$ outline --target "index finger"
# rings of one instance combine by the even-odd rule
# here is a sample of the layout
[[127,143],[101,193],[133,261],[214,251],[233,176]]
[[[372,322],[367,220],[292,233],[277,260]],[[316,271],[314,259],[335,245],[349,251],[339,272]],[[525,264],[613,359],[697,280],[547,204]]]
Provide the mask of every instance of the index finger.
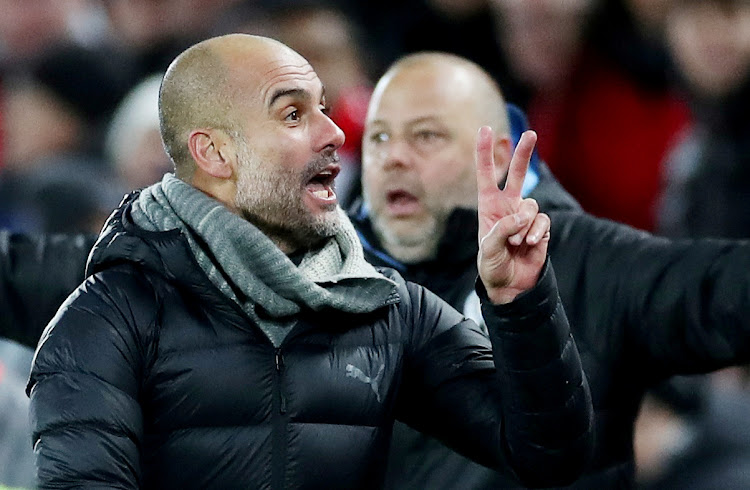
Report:
[[498,193],[498,184],[495,176],[493,146],[493,130],[488,126],[484,126],[479,129],[476,150],[476,164],[477,186],[479,198],[479,204],[481,205],[483,196],[487,196],[488,193]]
[[515,149],[509,168],[504,191],[511,197],[516,197],[520,198],[523,184],[529,165],[533,150],[537,140],[537,134],[532,130],[527,130],[522,135]]

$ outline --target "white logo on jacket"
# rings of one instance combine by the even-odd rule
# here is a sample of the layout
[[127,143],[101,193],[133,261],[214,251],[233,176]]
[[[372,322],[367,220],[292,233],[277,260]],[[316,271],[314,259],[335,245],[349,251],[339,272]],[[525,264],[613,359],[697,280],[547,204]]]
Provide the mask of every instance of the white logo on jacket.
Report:
[[370,385],[370,386],[376,395],[377,402],[381,402],[379,390],[380,383],[383,379],[385,366],[384,364],[381,365],[376,376],[372,378],[364,374],[364,372],[360,369],[351,364],[347,364],[346,369],[346,376],[359,380]]

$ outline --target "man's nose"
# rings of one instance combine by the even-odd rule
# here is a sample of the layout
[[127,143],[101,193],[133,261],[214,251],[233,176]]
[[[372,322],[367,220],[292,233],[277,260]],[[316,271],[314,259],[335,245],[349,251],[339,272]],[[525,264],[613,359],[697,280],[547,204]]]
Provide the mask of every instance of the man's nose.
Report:
[[382,149],[383,153],[382,156],[384,168],[388,168],[409,166],[412,161],[412,151],[408,143],[405,138],[391,138],[391,140],[387,142]]
[[319,144],[315,151],[332,150],[337,150],[345,143],[345,134],[333,120],[326,115],[321,113],[318,138]]

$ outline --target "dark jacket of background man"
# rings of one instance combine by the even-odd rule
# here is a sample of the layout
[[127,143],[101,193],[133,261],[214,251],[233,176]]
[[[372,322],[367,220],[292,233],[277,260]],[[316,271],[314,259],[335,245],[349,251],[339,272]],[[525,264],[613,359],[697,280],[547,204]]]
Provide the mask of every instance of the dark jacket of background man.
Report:
[[[631,488],[633,483],[633,426],[645,389],[674,374],[701,373],[750,360],[750,242],[712,240],[672,242],[608,220],[598,219],[584,212],[542,163],[538,166],[540,182],[530,194],[552,221],[549,255],[555,267],[560,294],[589,379],[595,412],[595,452],[591,468],[572,488]],[[476,272],[476,211],[459,209],[450,217],[436,260],[408,265],[397,263],[380,247],[361,208],[354,208],[351,219],[363,238],[366,258],[373,263],[394,267],[406,278],[423,285],[466,313],[466,298],[472,296]],[[436,442],[418,434],[399,423],[394,433],[392,464],[388,477],[391,488],[453,489],[516,488],[510,480],[465,459]]]

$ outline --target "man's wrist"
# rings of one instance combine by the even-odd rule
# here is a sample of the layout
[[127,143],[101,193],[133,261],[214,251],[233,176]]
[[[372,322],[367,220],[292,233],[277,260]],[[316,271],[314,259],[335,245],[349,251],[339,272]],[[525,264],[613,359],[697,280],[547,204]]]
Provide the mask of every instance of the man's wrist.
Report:
[[[511,292],[506,287],[504,292],[505,298],[495,296],[494,300],[489,295],[484,283],[478,278],[475,284],[475,290],[480,300],[483,316],[489,328],[491,323],[502,330],[515,331],[523,331],[533,327],[541,318],[550,316],[559,300],[553,268],[548,256],[535,286],[527,290],[521,291],[509,302],[503,303],[495,303],[495,300],[508,299]],[[496,288],[496,294],[502,288]]]
[[511,288],[492,288],[490,289],[486,289],[487,298],[489,299],[492,304],[499,305],[506,304],[510,303],[518,297],[521,294],[525,291],[519,289]]

